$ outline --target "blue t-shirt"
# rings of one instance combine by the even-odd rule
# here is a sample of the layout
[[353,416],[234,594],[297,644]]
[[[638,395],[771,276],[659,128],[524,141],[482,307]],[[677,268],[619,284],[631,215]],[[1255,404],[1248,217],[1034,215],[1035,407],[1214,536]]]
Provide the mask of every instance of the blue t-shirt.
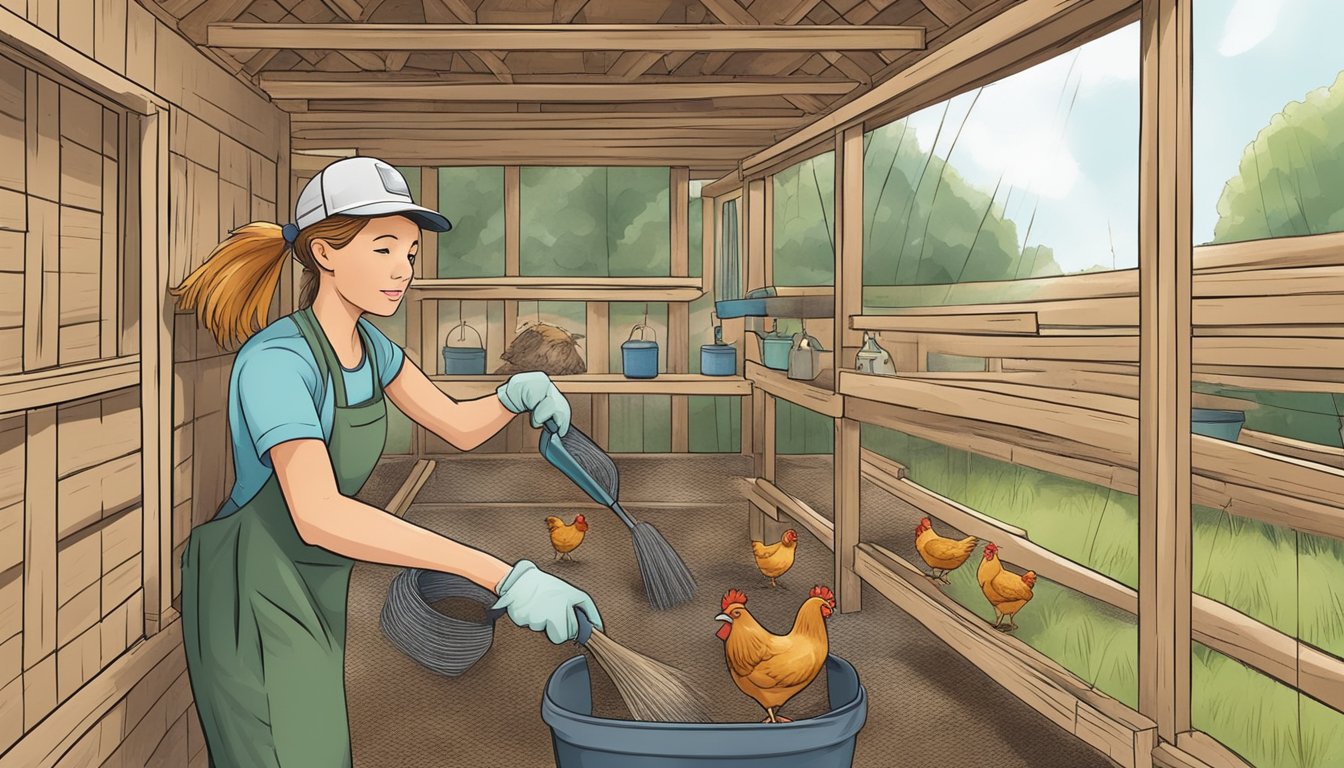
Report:
[[[319,368],[310,347],[289,315],[272,323],[251,337],[236,354],[230,378],[228,413],[235,470],[235,485],[218,514],[224,517],[253,499],[273,473],[268,451],[277,444],[291,440],[309,438],[330,441],[336,396],[330,376],[319,382]],[[405,352],[363,317],[358,322],[367,333],[373,345],[382,386],[386,387],[400,372]],[[349,405],[359,405],[373,397],[373,375],[367,353],[354,371],[341,367]]]

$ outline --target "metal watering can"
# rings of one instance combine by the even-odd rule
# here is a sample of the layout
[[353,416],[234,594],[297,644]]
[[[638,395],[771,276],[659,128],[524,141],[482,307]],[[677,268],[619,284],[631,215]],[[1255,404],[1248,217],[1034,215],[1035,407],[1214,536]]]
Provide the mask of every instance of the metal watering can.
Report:
[[809,381],[816,379],[820,373],[820,354],[825,351],[818,340],[814,337],[807,333],[805,327],[802,331],[794,335],[789,352],[787,375],[790,379]]
[[[629,338],[621,345],[622,355],[622,365],[624,377],[634,379],[652,379],[658,376],[658,346],[655,333],[645,320],[633,326]],[[646,340],[643,335],[646,330],[655,334],[654,340]],[[640,331],[641,338],[637,341],[633,338],[636,330]]]
[[[483,346],[483,340],[480,333],[463,320],[449,330],[442,352],[444,365],[444,373],[448,375],[484,375],[486,368],[486,352]],[[453,330],[463,329],[458,334],[458,341],[465,341],[465,333],[468,328],[476,335],[478,346],[449,346]]]
[[759,338],[762,361],[765,367],[775,370],[786,371],[790,366],[790,351],[794,343],[794,337],[781,333],[778,328],[778,322],[776,319],[774,328],[766,335],[752,329],[746,330]]
[[[702,375],[715,376],[732,376],[736,374],[737,351],[734,346],[723,342],[721,323],[716,323],[713,328],[714,334],[714,343],[702,345],[700,349],[700,370]],[[712,313],[710,318],[715,319]]]

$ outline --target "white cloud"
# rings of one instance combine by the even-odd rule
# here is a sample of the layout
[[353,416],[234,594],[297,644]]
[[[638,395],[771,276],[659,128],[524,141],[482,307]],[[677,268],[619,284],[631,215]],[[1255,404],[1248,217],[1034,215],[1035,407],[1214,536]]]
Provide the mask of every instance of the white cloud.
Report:
[[1219,53],[1225,57],[1234,57],[1251,50],[1270,37],[1274,31],[1285,0],[1236,0],[1236,3],[1229,13],[1218,48]]

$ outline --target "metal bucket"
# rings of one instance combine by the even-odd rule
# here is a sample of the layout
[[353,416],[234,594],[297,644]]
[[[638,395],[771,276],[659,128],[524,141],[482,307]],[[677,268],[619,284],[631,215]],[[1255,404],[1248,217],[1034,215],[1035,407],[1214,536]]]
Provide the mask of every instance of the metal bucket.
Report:
[[810,768],[846,768],[852,765],[857,735],[867,719],[867,695],[852,665],[833,654],[825,659],[830,711],[818,717],[783,723],[665,723],[598,718],[592,715],[591,685],[586,657],[578,656],[561,663],[547,683],[542,700],[542,717],[552,731],[557,768],[778,768],[782,766],[806,766]]
[[[654,332],[643,321],[633,327],[627,341],[622,344],[622,368],[625,377],[633,379],[652,379],[657,377],[659,364],[657,340],[644,340],[644,331]],[[636,330],[640,331],[640,339],[636,341],[633,337]]]
[[[483,346],[483,340],[480,333],[464,320],[449,330],[442,352],[444,365],[444,375],[484,375],[486,368],[486,352]],[[453,330],[463,329],[459,335],[459,341],[465,341],[465,332],[468,328],[476,335],[478,343],[477,347],[455,346],[449,346]]]
[[736,374],[737,349],[733,346],[722,342],[722,325],[717,323],[714,327],[714,343],[700,346],[700,371],[702,375],[715,376],[732,376]]

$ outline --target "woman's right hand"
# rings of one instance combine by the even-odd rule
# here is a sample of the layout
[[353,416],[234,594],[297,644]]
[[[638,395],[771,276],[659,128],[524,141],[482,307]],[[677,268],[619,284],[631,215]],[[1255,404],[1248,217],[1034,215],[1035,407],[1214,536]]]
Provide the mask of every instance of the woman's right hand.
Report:
[[530,560],[520,560],[496,588],[500,598],[491,608],[506,608],[510,619],[518,626],[545,632],[552,643],[559,644],[577,638],[579,629],[575,608],[582,609],[596,630],[603,629],[601,618],[591,598],[584,592],[566,582],[539,569]]

